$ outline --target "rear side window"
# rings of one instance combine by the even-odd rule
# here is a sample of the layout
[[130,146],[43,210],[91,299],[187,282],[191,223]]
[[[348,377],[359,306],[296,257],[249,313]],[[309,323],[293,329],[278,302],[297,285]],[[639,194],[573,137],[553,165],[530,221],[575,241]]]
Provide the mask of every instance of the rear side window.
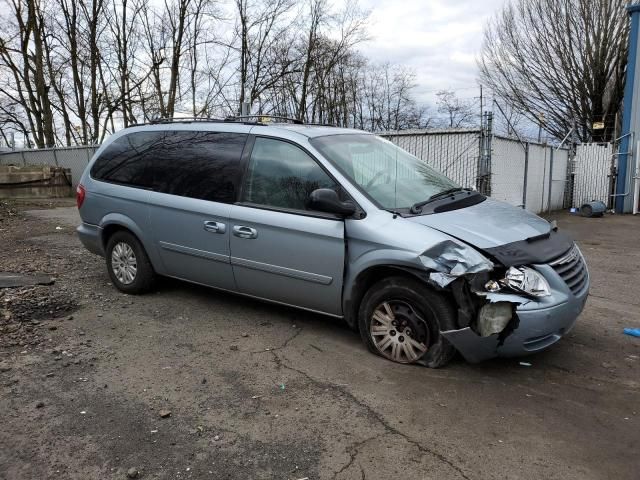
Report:
[[190,131],[167,131],[163,132],[137,132],[121,137],[109,145],[96,161],[91,172],[93,178],[136,187],[147,188],[164,193],[224,203],[233,203],[240,179],[240,158],[248,135],[234,133]]
[[307,204],[310,193],[314,190],[320,188],[329,188],[339,191],[338,186],[316,162],[313,158],[301,149],[289,143],[269,138],[256,138],[244,184],[243,195],[243,201],[255,204],[276,207],[299,210],[307,210]]
[[158,150],[162,148],[164,132],[138,132],[120,137],[108,145],[94,164],[91,171],[91,176],[95,179],[137,187],[152,188],[153,178],[150,168],[152,159],[157,156]]

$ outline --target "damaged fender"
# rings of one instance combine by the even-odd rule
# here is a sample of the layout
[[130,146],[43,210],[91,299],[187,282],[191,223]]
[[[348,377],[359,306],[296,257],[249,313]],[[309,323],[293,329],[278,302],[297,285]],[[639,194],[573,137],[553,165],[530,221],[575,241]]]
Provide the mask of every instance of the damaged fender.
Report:
[[489,271],[493,270],[494,264],[476,250],[461,243],[450,240],[445,240],[424,251],[420,256],[420,259],[425,268],[432,271],[429,276],[430,280],[443,288],[447,286],[457,278],[463,275]]

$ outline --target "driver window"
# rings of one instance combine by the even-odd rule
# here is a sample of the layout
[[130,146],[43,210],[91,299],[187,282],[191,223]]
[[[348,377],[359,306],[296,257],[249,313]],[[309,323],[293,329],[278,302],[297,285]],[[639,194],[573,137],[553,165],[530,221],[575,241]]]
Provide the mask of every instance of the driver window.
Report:
[[338,191],[338,186],[307,153],[292,144],[278,140],[258,137],[255,141],[245,181],[242,201],[254,204],[298,210],[307,210],[307,199],[312,191],[319,188],[330,188]]

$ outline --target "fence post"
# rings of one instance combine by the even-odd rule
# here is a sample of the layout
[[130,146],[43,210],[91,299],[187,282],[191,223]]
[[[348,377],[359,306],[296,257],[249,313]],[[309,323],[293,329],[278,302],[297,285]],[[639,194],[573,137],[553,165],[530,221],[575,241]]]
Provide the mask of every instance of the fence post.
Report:
[[56,150],[55,146],[53,149],[52,148],[55,164],[57,166],[59,166]]
[[21,155],[23,162],[23,166],[26,166],[26,159],[25,157],[24,150],[21,150]]
[[553,174],[554,152],[554,148],[550,146],[550,152],[549,171],[549,175],[548,198],[548,206],[547,211],[550,213],[552,209],[551,205],[553,181]]
[[529,157],[529,146],[530,146],[529,142],[526,142],[525,147],[524,175],[523,184],[522,208],[526,210],[527,192],[528,171]]
[[479,192],[486,196],[491,196],[491,165],[492,143],[492,129],[493,119],[492,112],[485,112],[480,132],[479,141],[479,155],[476,174],[476,187]]

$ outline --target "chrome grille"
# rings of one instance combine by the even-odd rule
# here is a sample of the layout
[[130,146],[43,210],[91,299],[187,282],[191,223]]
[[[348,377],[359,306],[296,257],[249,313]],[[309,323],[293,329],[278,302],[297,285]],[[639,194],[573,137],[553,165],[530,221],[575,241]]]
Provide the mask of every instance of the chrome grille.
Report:
[[582,256],[575,243],[567,252],[549,263],[549,264],[560,276],[565,282],[574,295],[579,295],[588,287],[588,274],[586,265]]

